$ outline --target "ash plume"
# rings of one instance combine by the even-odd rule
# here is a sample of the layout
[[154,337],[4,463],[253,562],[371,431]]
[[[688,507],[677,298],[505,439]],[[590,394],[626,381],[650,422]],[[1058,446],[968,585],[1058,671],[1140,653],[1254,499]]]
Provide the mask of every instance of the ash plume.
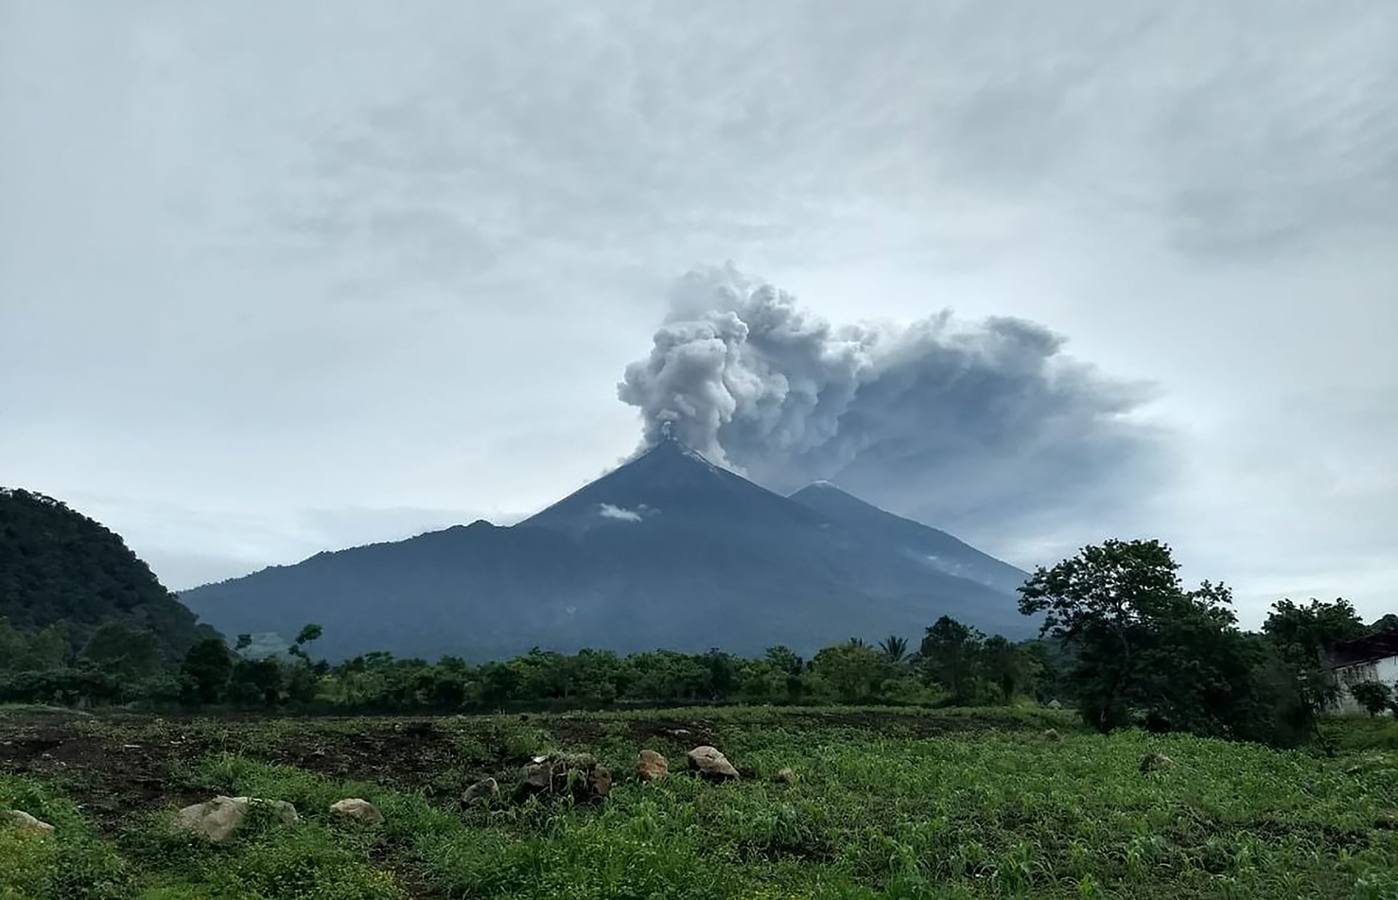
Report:
[[1010,516],[1022,518],[1069,505],[1079,508],[1111,501],[1123,478],[1142,478],[1160,462],[1153,433],[1129,418],[1152,394],[1147,386],[1113,379],[1063,353],[1064,339],[1036,323],[1003,316],[963,325],[946,310],[906,326],[854,324],[836,326],[801,308],[793,296],[729,266],[688,273],[673,289],[669,315],[655,334],[650,355],[629,365],[618,388],[620,399],[642,411],[645,447],[669,431],[695,449],[773,489],[786,493],[814,480],[829,480],[897,512],[969,529]]

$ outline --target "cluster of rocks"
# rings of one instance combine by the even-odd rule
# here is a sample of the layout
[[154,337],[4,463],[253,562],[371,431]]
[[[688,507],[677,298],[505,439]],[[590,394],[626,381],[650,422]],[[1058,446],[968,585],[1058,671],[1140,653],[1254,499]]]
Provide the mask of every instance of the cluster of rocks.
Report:
[[[224,843],[246,824],[249,814],[255,809],[265,810],[278,824],[293,825],[299,821],[299,815],[294,805],[286,801],[251,797],[231,797],[219,795],[210,800],[185,807],[178,811],[174,820],[175,828],[195,835],[213,843]],[[345,798],[329,806],[330,813],[340,818],[370,826],[382,824],[384,816],[371,802],[358,798]]]
[[[607,798],[614,780],[613,773],[589,754],[573,753],[555,753],[534,758],[522,768],[520,780],[510,796],[517,802],[533,797],[570,797],[578,803],[597,803]],[[718,749],[707,745],[694,748],[687,753],[688,772],[707,781],[720,782],[739,779],[740,773]],[[639,752],[634,771],[637,781],[652,782],[664,779],[670,774],[669,762],[664,755],[648,748]],[[489,804],[501,796],[502,791],[496,778],[485,778],[468,787],[461,798],[464,805]],[[782,783],[795,783],[797,776],[789,767],[774,774],[773,780]]]

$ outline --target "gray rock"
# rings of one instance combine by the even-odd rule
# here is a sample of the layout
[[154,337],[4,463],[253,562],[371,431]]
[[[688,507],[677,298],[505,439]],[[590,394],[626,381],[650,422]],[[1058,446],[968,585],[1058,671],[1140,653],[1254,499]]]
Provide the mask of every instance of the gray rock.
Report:
[[378,825],[382,823],[384,818],[380,810],[370,802],[359,798],[347,798],[336,802],[330,806],[330,812],[334,815],[354,820],[366,825]]
[[214,843],[221,843],[228,840],[242,825],[253,806],[270,810],[275,818],[283,824],[294,824],[300,819],[293,805],[285,801],[245,797],[217,796],[209,801],[185,807],[176,814],[174,825],[178,829],[192,832]]
[[462,797],[462,803],[466,805],[472,805],[482,800],[489,802],[498,796],[500,791],[497,781],[492,777],[488,777],[474,783],[467,788]]
[[37,818],[26,812],[18,810],[0,810],[0,823],[28,832],[40,835],[50,835],[55,831],[54,826]]
[[793,784],[799,779],[794,770],[788,767],[783,767],[773,774],[772,779],[775,782],[785,784]]
[[1172,768],[1175,765],[1173,760],[1167,756],[1161,753],[1152,752],[1143,756],[1139,765],[1140,772],[1145,773]]
[[687,755],[689,769],[707,780],[716,781],[735,780],[740,775],[723,754],[715,748],[705,745],[690,750]]
[[665,778],[668,774],[668,762],[665,756],[653,750],[644,749],[639,752],[636,767],[637,778],[642,781],[655,781]]

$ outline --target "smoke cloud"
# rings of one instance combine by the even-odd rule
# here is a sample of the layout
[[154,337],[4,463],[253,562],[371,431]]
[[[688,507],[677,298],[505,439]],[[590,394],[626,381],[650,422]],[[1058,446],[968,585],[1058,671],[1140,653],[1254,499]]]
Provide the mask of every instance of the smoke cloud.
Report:
[[907,326],[833,325],[801,308],[792,296],[730,267],[689,272],[672,291],[670,312],[655,336],[650,355],[627,366],[618,397],[641,410],[647,446],[669,431],[710,458],[783,493],[823,478],[897,512],[943,526],[980,530],[980,526],[1117,502],[1123,479],[1140,479],[1160,464],[1155,434],[1130,416],[1152,396],[1149,386],[1112,379],[1063,353],[1064,339],[1036,323],[1014,318],[992,318],[970,325],[958,323],[947,310]]

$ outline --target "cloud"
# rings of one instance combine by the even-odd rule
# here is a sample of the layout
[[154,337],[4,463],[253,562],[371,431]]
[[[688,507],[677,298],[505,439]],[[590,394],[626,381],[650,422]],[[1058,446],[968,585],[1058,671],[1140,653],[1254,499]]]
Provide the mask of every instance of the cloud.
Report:
[[599,506],[598,515],[604,518],[635,523],[642,521],[642,515],[636,511],[611,504],[604,503]]
[[1122,484],[1162,465],[1156,433],[1132,418],[1154,394],[1148,385],[1113,379],[1063,353],[1064,338],[1033,322],[1001,316],[963,325],[945,311],[908,325],[833,325],[803,309],[792,296],[731,266],[691,272],[673,289],[670,315],[655,334],[650,355],[629,365],[618,388],[620,400],[641,409],[646,446],[670,430],[692,447],[774,489],[788,492],[814,480],[831,480],[875,502],[943,525],[994,520],[1001,527],[1046,511],[1122,501]]

